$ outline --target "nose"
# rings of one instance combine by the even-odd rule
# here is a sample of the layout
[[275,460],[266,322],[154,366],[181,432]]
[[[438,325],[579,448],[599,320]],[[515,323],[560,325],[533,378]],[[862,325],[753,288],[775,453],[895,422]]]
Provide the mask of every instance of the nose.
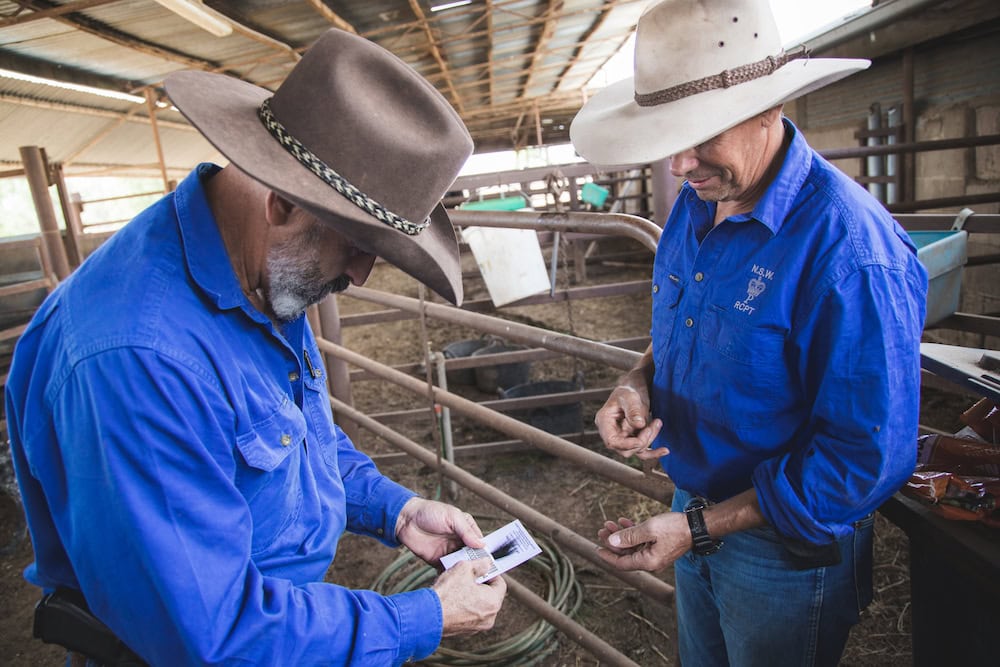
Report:
[[698,162],[695,149],[692,148],[670,156],[670,173],[676,177],[682,177],[686,174],[694,170],[697,166]]
[[371,272],[376,259],[376,255],[364,252],[357,249],[353,249],[346,268],[345,273],[350,279],[353,285],[360,286],[364,284],[368,278]]

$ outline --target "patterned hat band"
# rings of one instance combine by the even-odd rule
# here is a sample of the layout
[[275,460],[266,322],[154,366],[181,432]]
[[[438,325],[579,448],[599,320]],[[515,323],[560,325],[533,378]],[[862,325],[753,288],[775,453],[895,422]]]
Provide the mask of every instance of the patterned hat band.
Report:
[[428,221],[414,223],[389,210],[356,187],[330,167],[295,138],[286,129],[274,116],[270,107],[270,98],[264,100],[258,110],[258,116],[265,127],[278,142],[302,164],[322,180],[362,210],[387,225],[410,236],[415,236],[428,226]]
[[635,93],[634,98],[638,105],[644,107],[656,106],[715,89],[726,88],[751,81],[769,75],[790,61],[809,57],[809,53],[805,48],[793,53],[781,53],[776,56],[769,56],[759,61],[724,71],[720,73],[650,93]]

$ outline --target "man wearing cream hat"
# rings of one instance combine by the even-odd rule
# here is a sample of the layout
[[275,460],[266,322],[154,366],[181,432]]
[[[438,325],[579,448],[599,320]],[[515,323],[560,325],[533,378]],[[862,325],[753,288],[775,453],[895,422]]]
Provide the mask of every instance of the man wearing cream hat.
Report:
[[672,174],[685,181],[665,226],[654,261],[651,344],[638,365],[624,376],[595,420],[606,445],[620,455],[659,460],[676,487],[671,510],[638,524],[624,517],[599,530],[603,558],[623,570],[660,570],[673,563],[676,578],[679,652],[684,665],[836,665],[852,626],[871,599],[872,512],[902,485],[914,468],[919,404],[919,345],[925,309],[926,275],[907,236],[878,201],[810,149],[800,131],[781,114],[784,103],[868,67],[866,60],[810,58],[805,52],[783,53],[773,17],[766,0],[665,0],[646,10],[636,27],[635,76],[595,94],[574,120],[570,134],[578,152],[594,164],[619,167],[669,159]]

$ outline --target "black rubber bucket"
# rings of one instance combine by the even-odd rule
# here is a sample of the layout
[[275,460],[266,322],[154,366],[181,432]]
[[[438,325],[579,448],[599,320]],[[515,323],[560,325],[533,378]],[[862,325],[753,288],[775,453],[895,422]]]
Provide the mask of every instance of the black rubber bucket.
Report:
[[[528,382],[530,375],[530,362],[517,362],[475,367],[475,383],[479,390],[488,393],[497,393],[501,390]],[[529,349],[523,345],[512,344],[496,340],[473,352],[472,356],[519,351]]]
[[[510,411],[508,415],[537,428],[556,435],[582,432],[582,404],[578,401],[571,403],[542,406]],[[571,381],[549,380],[520,384],[500,392],[501,399],[520,398],[576,391],[580,390],[580,384]]]
[[[476,351],[490,344],[491,340],[487,338],[478,338],[455,341],[446,345],[442,349],[442,354],[447,359],[471,356]],[[471,385],[476,383],[475,368],[461,368],[463,369],[447,370],[446,375],[449,386],[458,384]]]

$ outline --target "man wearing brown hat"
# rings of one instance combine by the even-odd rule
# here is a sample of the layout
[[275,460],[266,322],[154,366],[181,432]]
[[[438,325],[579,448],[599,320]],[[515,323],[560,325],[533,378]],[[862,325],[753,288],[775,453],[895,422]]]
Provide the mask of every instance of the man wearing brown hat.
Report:
[[[393,55],[357,36],[332,29],[319,38],[274,94],[238,80],[204,72],[181,72],[167,78],[167,92],[180,111],[231,161],[227,168],[203,163],[177,188],[112,237],[45,301],[18,343],[7,385],[7,412],[13,455],[36,557],[25,576],[47,592],[59,591],[43,608],[43,633],[64,638],[66,601],[82,604],[123,643],[109,648],[156,665],[389,665],[427,657],[443,637],[491,628],[506,592],[502,577],[477,585],[487,565],[466,563],[441,575],[432,587],[389,596],[323,582],[344,529],[408,548],[431,565],[461,546],[483,547],[482,533],[471,516],[443,503],[422,499],[382,475],[333,422],[320,353],[303,311],[331,292],[364,282],[379,254],[456,304],[463,298],[457,241],[440,201],[472,150],[465,126],[437,91]],[[93,645],[99,632],[84,629],[72,647],[109,662],[108,645]]]
[[638,524],[624,517],[599,530],[604,559],[623,570],[658,570],[674,564],[680,659],[685,666],[795,666],[837,664],[851,627],[871,598],[872,513],[907,479],[915,464],[920,371],[919,345],[925,309],[926,275],[906,234],[878,202],[808,147],[800,131],[782,115],[782,103],[868,67],[865,60],[807,58],[803,53],[783,53],[767,0],[666,0],[645,11],[637,26],[634,78],[608,87],[589,100],[572,124],[571,137],[580,155],[600,165],[640,164],[669,158],[672,174],[685,181],[663,230],[653,266],[651,345],[636,368],[625,375],[595,419],[605,444],[620,455],[659,460],[676,487],[671,510]]

